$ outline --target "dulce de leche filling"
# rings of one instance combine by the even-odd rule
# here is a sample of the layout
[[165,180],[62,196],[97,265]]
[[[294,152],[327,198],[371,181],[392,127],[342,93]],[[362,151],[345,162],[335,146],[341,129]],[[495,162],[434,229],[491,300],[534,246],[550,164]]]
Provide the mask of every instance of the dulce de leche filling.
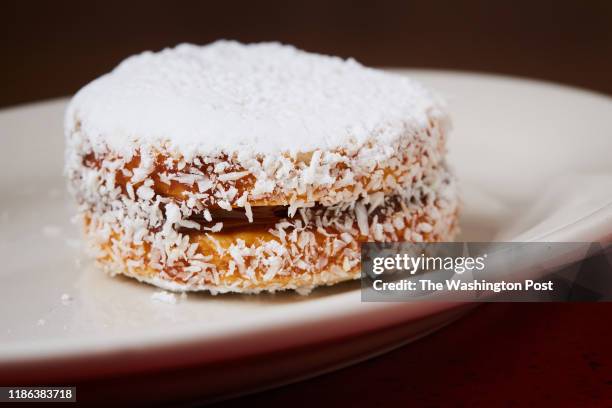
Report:
[[[299,216],[297,214],[290,216],[290,206],[272,205],[274,206],[255,206],[251,207],[252,217],[252,221],[249,221],[244,208],[234,208],[230,211],[216,207],[207,208],[210,216],[208,220],[204,214],[200,213],[191,215],[188,220],[198,223],[202,227],[211,227],[218,223],[223,223],[222,229],[225,231],[239,229],[270,228],[279,222]],[[402,198],[396,194],[387,198],[385,204],[371,209],[368,212],[371,217],[382,217],[385,210],[398,211],[401,207]],[[329,207],[319,204],[312,206],[303,208],[312,215],[322,215],[326,212],[328,216],[339,216],[346,215],[348,208],[342,209],[336,206]],[[189,232],[189,228],[182,227],[183,232]]]
[[[289,206],[273,205],[275,206],[255,206],[251,207],[252,217],[252,223],[248,220],[245,209],[241,208],[233,208],[231,212],[220,208],[208,208],[212,221],[207,221],[203,214],[193,214],[188,219],[197,223],[204,227],[211,227],[219,222],[223,223],[223,230],[231,229],[268,226],[272,226],[281,220],[289,218]],[[315,210],[323,209],[324,207],[320,205],[316,205],[308,208]]]

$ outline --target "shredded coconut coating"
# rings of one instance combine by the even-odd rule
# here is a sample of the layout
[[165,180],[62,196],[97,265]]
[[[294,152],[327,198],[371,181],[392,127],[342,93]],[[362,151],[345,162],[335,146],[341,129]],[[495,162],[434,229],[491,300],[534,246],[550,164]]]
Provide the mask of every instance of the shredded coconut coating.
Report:
[[[252,293],[290,289],[306,293],[314,287],[359,278],[360,242],[429,241],[451,241],[457,231],[458,200],[455,182],[444,164],[445,143],[450,121],[441,104],[426,90],[408,79],[363,67],[354,61],[312,54],[274,43],[247,45],[224,41],[203,47],[184,45],[155,54],[146,53],[127,59],[112,72],[85,87],[73,99],[66,112],[66,173],[81,216],[89,246],[98,263],[110,274],[124,274],[169,290]],[[211,216],[211,211],[243,209],[246,223],[253,223],[253,206],[287,205],[288,215],[272,225],[229,230]]]
[[217,156],[199,155],[188,161],[183,156],[173,156],[162,145],[152,149],[139,148],[127,156],[122,156],[108,149],[96,151],[91,142],[91,137],[77,124],[68,132],[68,141],[76,152],[84,158],[84,165],[97,171],[114,172],[112,181],[131,196],[135,194],[144,198],[151,198],[155,193],[174,198],[178,202],[186,202],[191,209],[196,203],[199,207],[218,206],[224,208],[269,205],[289,205],[297,208],[316,202],[326,205],[333,205],[344,202],[351,202],[377,192],[390,193],[412,188],[415,181],[421,178],[428,169],[440,165],[444,159],[446,132],[445,123],[431,119],[425,127],[408,130],[387,146],[372,138],[362,145],[355,144],[347,148],[335,150],[317,150],[296,155],[285,154],[273,157],[261,155],[245,158],[238,154]]

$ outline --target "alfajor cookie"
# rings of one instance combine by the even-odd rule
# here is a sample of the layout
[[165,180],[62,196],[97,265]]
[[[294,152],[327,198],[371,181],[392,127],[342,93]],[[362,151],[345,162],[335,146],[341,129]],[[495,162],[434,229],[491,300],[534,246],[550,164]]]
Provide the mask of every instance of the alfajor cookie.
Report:
[[308,53],[278,43],[244,44],[220,41],[203,47],[185,44],[156,53],[147,52],[128,58],[112,71],[81,89],[71,101],[65,115],[66,173],[84,225],[86,239],[99,265],[111,274],[123,274],[173,291],[253,292],[293,289],[306,292],[319,285],[327,285],[359,277],[361,242],[450,241],[457,232],[458,202],[455,181],[445,165],[446,141],[450,121],[442,101],[419,84],[403,76],[364,67],[355,61]]

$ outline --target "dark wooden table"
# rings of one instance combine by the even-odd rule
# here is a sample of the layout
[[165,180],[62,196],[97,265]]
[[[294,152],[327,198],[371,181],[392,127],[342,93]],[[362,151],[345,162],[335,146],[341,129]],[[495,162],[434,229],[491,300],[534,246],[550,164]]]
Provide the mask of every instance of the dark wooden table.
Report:
[[306,407],[322,406],[351,407],[523,407],[612,407],[612,304],[518,304],[495,303],[483,305],[455,323],[425,338],[384,355],[348,368],[310,380],[254,395],[220,403],[219,407],[263,406]]

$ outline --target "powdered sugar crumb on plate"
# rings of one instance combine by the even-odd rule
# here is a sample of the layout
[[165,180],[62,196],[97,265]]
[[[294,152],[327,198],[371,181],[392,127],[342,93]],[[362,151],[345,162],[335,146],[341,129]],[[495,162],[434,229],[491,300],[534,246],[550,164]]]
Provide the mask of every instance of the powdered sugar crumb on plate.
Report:
[[65,306],[67,306],[71,304],[73,300],[73,297],[70,295],[66,293],[65,293],[60,296],[61,303]]
[[154,292],[151,296],[151,300],[157,302],[169,304],[176,304],[177,302],[176,296],[172,293],[162,290],[163,291],[158,291]]

